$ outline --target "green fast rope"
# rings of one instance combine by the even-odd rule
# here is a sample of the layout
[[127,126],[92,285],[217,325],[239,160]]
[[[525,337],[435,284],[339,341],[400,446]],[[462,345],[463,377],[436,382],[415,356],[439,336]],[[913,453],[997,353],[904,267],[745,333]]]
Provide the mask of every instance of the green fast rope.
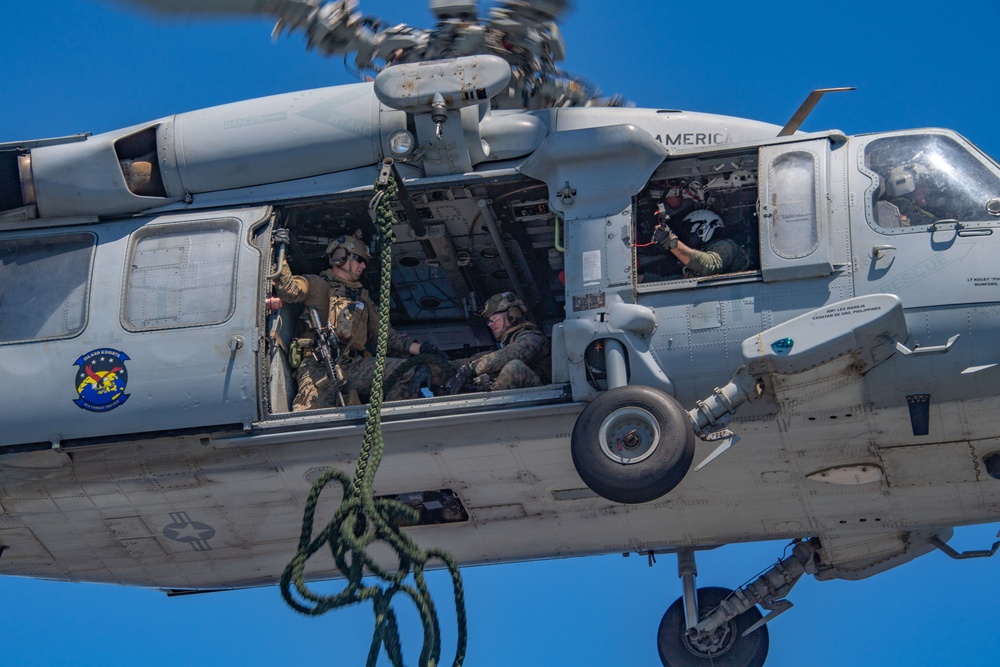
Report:
[[[389,307],[394,214],[390,205],[396,196],[396,184],[391,175],[384,184],[377,182],[372,205],[376,212],[375,222],[382,242],[377,343],[371,397],[365,424],[364,438],[353,480],[340,470],[330,470],[315,481],[307,498],[297,552],[285,568],[280,579],[281,594],[291,607],[300,613],[316,616],[333,609],[372,600],[375,624],[367,665],[374,667],[383,646],[394,667],[402,667],[403,663],[397,619],[391,603],[398,593],[408,596],[418,609],[423,626],[423,642],[418,665],[422,667],[437,667],[441,652],[440,623],[423,574],[428,562],[435,558],[445,564],[452,578],[458,629],[454,667],[462,667],[467,643],[467,631],[463,584],[457,563],[451,555],[439,549],[423,550],[399,529],[399,524],[415,524],[419,518],[419,511],[395,499],[374,499],[373,481],[385,449],[381,432],[381,410],[389,325]],[[338,570],[346,580],[345,588],[334,595],[321,595],[310,590],[305,581],[305,562],[324,545],[328,545]],[[317,503],[324,488],[335,479],[344,491],[341,504],[330,521],[316,537],[312,537]],[[395,571],[381,567],[368,555],[367,548],[377,540],[388,544],[399,557]],[[367,572],[377,580],[373,585],[364,585],[362,581]],[[291,588],[292,584],[301,599],[295,599]],[[406,583],[411,573],[413,583]]]

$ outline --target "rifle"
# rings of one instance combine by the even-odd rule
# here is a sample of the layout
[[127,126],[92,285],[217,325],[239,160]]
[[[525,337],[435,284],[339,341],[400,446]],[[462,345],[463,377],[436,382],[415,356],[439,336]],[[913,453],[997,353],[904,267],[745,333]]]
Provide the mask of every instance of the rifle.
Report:
[[452,378],[445,384],[445,390],[447,395],[454,395],[460,392],[463,388],[474,376],[474,370],[467,364],[462,366]]
[[334,385],[338,406],[345,406],[342,390],[346,382],[342,370],[334,357],[334,353],[339,357],[340,351],[339,338],[332,328],[322,326],[316,307],[309,307],[310,320],[314,331],[314,336],[312,342],[312,347],[324,364],[328,378]]

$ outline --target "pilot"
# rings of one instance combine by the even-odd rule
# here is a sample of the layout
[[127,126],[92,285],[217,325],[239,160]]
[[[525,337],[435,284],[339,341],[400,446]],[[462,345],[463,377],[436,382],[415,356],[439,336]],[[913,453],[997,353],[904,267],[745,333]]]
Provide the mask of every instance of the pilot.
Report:
[[885,192],[898,217],[900,226],[913,226],[931,224],[946,216],[948,201],[944,194],[937,185],[933,176],[927,167],[918,163],[911,163],[892,168],[886,181]]
[[527,308],[514,292],[504,291],[487,300],[481,315],[499,345],[498,350],[475,356],[462,366],[455,376],[447,385],[448,393],[455,393],[470,381],[477,391],[491,391],[541,386],[548,383],[551,363],[549,340],[534,323],[527,319]]
[[725,227],[719,215],[707,209],[700,209],[687,214],[678,227],[687,236],[687,243],[678,236],[665,219],[661,220],[653,232],[652,241],[674,255],[683,266],[685,274],[696,276],[703,276],[748,270],[750,263],[748,255],[737,243],[726,237]]
[[[321,322],[328,323],[339,339],[339,364],[347,381],[344,391],[355,390],[360,401],[369,402],[376,358],[366,353],[366,348],[374,349],[378,328],[378,312],[368,293],[359,280],[370,258],[367,247],[360,237],[347,235],[336,238],[325,248],[331,267],[318,275],[293,276],[287,263],[283,263],[274,280],[276,294],[285,301],[316,308]],[[303,359],[296,372],[298,390],[293,403],[293,411],[337,406],[337,388],[329,381],[324,364],[309,348],[303,348]],[[384,378],[388,376],[406,360],[402,357],[438,353],[436,346],[427,342],[422,343],[390,328],[388,336],[388,354],[394,356],[385,358]],[[287,229],[277,229],[274,234],[274,242],[288,244],[289,237]],[[416,392],[408,392],[403,383],[399,394],[390,398],[410,398],[418,396]],[[338,351],[330,350],[336,358]]]

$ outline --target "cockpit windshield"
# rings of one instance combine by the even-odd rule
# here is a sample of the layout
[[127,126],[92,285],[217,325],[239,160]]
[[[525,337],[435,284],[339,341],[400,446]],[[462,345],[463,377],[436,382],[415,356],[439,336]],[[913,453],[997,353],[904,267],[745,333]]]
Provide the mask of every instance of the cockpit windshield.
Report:
[[953,138],[937,134],[915,134],[880,138],[872,141],[865,147],[865,164],[872,178],[871,199],[874,222],[881,227],[906,227],[926,225],[945,220],[963,222],[995,220],[1000,212],[1000,178]]

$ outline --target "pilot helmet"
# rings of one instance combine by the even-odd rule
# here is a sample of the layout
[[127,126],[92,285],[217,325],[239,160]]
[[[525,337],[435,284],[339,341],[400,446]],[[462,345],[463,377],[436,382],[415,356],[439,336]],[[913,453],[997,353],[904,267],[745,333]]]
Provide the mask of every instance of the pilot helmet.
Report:
[[718,229],[724,228],[724,225],[719,215],[712,211],[705,209],[700,209],[692,212],[685,216],[683,221],[688,227],[692,240],[699,240],[701,244],[708,243]]
[[[330,259],[331,263],[338,266],[344,263],[348,255],[355,254],[363,259],[366,263],[370,262],[371,257],[367,247],[363,240],[357,236],[351,235],[342,235],[335,238],[327,245],[325,253]],[[337,251],[343,248],[343,252]]]
[[524,320],[526,313],[526,308],[522,301],[513,292],[505,291],[492,296],[486,302],[483,309],[480,314],[483,319],[487,319],[493,315],[500,312],[506,312],[509,320],[512,324],[516,324]]
[[893,198],[913,193],[919,184],[933,185],[933,180],[929,169],[920,163],[909,163],[891,168],[886,184],[886,191],[889,197]]

